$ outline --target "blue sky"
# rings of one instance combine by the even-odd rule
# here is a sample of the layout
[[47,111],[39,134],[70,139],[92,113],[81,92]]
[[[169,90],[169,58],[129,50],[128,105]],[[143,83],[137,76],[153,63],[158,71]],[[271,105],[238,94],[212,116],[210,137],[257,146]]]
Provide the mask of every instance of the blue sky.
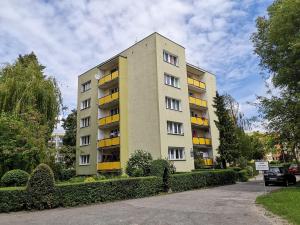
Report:
[[71,109],[76,107],[77,76],[93,66],[121,51],[146,36],[155,31],[186,47],[187,61],[210,71],[216,74],[218,90],[222,93],[228,92],[240,103],[240,107],[246,116],[250,117],[257,114],[255,108],[246,103],[255,101],[255,96],[265,94],[265,86],[260,74],[259,59],[253,53],[253,47],[249,37],[255,30],[255,19],[259,16],[265,15],[267,6],[271,4],[272,0],[200,0],[196,1],[190,0],[129,0],[125,1],[117,0],[108,0],[96,1],[78,0],[74,1],[2,0],[0,4],[0,63],[12,63],[19,54],[25,54],[34,51],[41,62],[47,67],[45,74],[55,76],[61,88],[65,105]]

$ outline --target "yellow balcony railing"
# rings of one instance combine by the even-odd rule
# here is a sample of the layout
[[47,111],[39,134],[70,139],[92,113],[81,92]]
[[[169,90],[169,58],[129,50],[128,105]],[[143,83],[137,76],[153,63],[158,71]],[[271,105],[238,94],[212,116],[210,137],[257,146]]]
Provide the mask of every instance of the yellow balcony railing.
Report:
[[101,163],[97,163],[97,170],[117,170],[121,169],[121,163],[119,162],[99,162]]
[[194,86],[202,89],[206,89],[206,84],[202,82],[192,78],[188,78],[188,83],[189,85],[193,85]]
[[198,98],[192,97],[190,95],[189,100],[189,102],[192,104],[202,107],[207,107],[207,102],[208,101],[204,100]]
[[100,106],[111,102],[117,100],[118,100],[119,96],[119,92],[116,92],[110,95],[105,96],[99,99],[99,104]]
[[109,147],[119,145],[120,143],[120,137],[116,137],[112,138],[108,138],[99,140],[97,145],[99,149],[100,148]]
[[120,117],[119,114],[114,114],[116,115],[109,116],[102,118],[99,119],[99,126],[103,126],[111,124],[119,121]]
[[204,161],[204,165],[208,166],[212,166],[213,164],[213,159],[209,158],[204,158],[203,161]]
[[113,80],[119,77],[119,72],[117,71],[114,72],[105,76],[101,78],[100,78],[98,82],[100,86]]
[[203,126],[207,126],[209,125],[208,120],[208,119],[197,117],[191,117],[191,123],[196,125]]
[[193,144],[196,145],[211,145],[211,139],[209,138],[197,137],[193,137]]

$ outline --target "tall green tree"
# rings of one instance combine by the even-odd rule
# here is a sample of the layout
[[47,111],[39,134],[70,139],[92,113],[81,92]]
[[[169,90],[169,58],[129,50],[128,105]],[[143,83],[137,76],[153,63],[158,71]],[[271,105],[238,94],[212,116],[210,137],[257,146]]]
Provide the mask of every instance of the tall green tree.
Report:
[[59,151],[59,154],[63,157],[63,161],[66,167],[71,168],[69,167],[74,167],[76,159],[76,141],[77,121],[77,112],[74,108],[71,113],[66,118],[62,120],[62,126],[65,130],[65,134],[63,138],[63,145]]
[[7,65],[0,70],[0,113],[10,113],[20,117],[29,112],[33,111],[39,113],[39,123],[42,125],[47,125],[48,129],[48,135],[50,135],[56,123],[56,119],[59,113],[61,104],[62,103],[60,91],[54,78],[52,77],[47,77],[44,73],[45,67],[38,62],[36,55],[33,52],[27,55],[19,56],[17,60],[12,64]]
[[300,0],[276,0],[273,4],[268,7],[268,17],[259,17],[256,22],[257,32],[253,34],[252,38],[255,48],[255,52],[260,58],[260,64],[262,68],[268,71],[273,85],[278,91],[275,95],[269,90],[270,97],[258,97],[259,102],[258,107],[262,118],[267,121],[267,128],[271,133],[275,133],[281,145],[292,152],[296,160],[299,153],[300,143],[300,37],[299,33],[300,27]]
[[214,122],[219,130],[219,136],[220,144],[218,148],[218,153],[219,153],[223,168],[226,168],[226,162],[231,163],[233,163],[236,159],[240,157],[240,154],[238,146],[238,139],[237,139],[235,126],[233,120],[229,115],[228,109],[226,109],[225,101],[225,97],[216,93],[216,97],[214,99],[214,104],[215,112],[218,118],[218,120]]

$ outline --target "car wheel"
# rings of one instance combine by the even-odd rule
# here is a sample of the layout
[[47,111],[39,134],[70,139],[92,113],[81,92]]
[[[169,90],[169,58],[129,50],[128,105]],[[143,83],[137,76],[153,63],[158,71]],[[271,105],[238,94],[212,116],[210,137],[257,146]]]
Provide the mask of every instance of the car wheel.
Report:
[[289,181],[287,180],[286,179],[284,184],[287,188],[289,185]]

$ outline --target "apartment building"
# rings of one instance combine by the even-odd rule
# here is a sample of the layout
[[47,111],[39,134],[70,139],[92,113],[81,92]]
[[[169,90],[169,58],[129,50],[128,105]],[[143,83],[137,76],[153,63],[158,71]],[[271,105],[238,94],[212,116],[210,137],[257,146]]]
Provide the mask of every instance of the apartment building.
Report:
[[185,53],[185,48],[180,45],[157,33],[153,33],[122,52],[82,74],[78,77],[78,105],[76,170],[78,175],[88,175],[107,172],[120,171],[125,171],[126,163],[133,152],[138,149],[150,152],[153,158],[166,158],[173,161],[177,171],[189,171],[194,169],[194,158],[203,157],[208,165],[212,164],[219,142],[219,134],[214,122],[216,118],[212,105],[216,90],[216,79],[214,75],[204,70],[186,62]]

